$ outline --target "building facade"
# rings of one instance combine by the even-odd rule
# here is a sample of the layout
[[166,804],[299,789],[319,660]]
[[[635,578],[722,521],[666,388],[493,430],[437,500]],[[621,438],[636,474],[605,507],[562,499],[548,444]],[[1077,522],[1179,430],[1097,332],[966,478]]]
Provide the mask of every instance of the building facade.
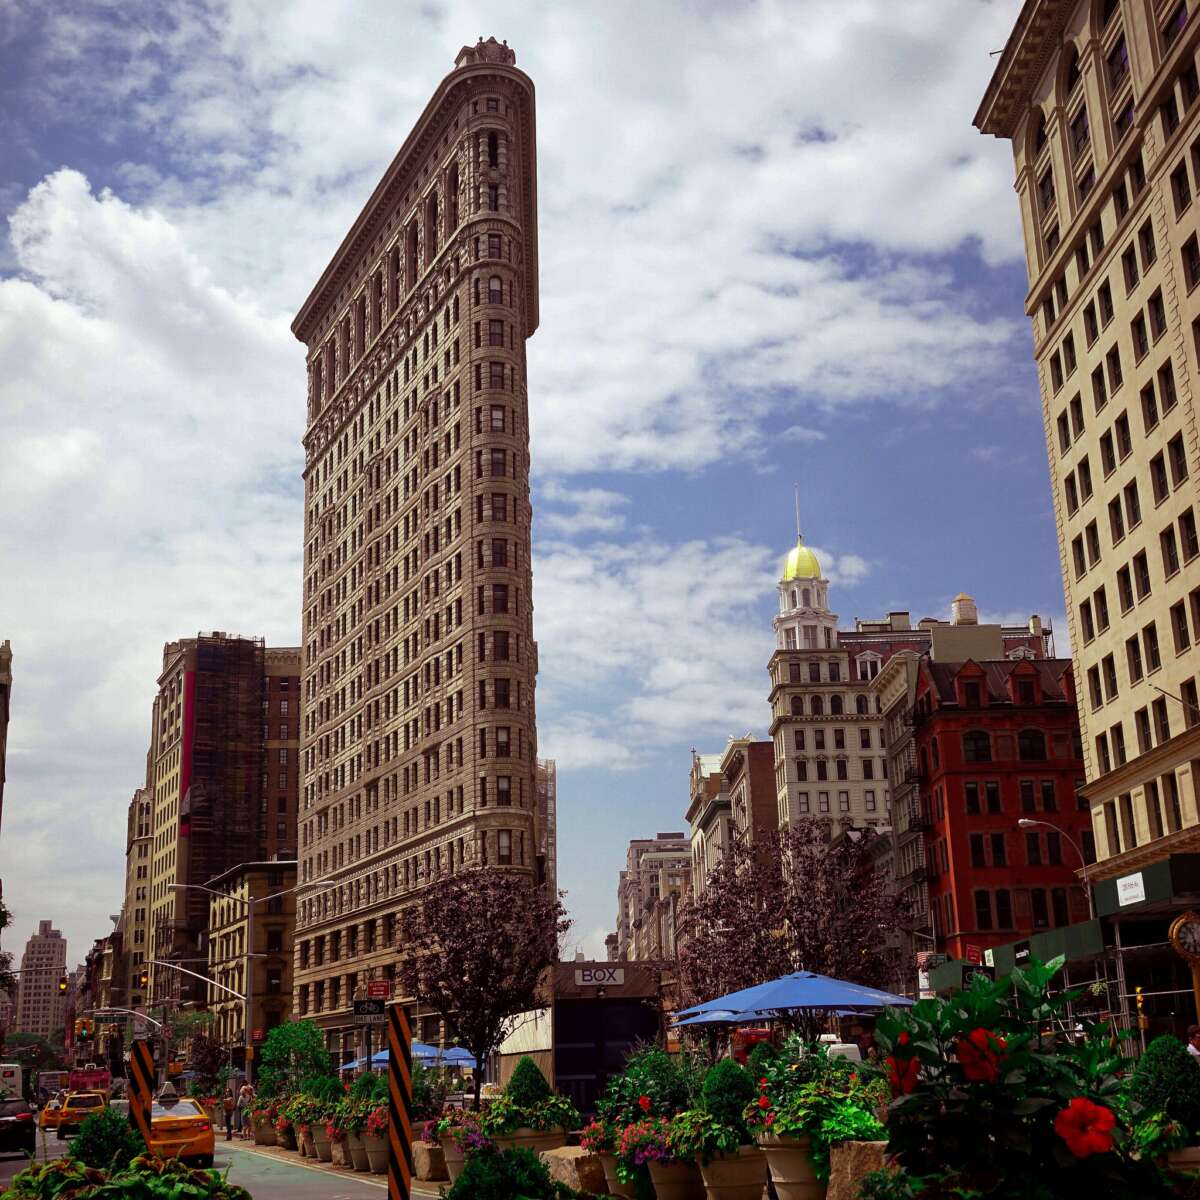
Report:
[[131,985],[127,997],[120,1002],[123,1007],[134,1007],[147,999],[137,984],[150,952],[150,868],[153,849],[153,791],[144,786],[134,793],[127,812],[125,894],[122,909],[123,946],[126,958],[125,977]]
[[[534,88],[507,46],[492,40],[463,48],[292,324],[308,351],[308,423],[305,435],[304,763],[299,880],[335,880],[337,887],[300,899],[297,920],[296,1011],[321,1023],[333,1049],[352,1050],[351,1001],[369,978],[393,978],[395,915],[418,891],[443,874],[478,864],[503,865],[551,878],[550,841],[538,823],[547,777],[539,791],[534,695],[538,656],[532,629],[528,415],[525,344],[538,325],[538,291]],[[346,945],[374,947],[346,958]]]
[[[948,630],[960,626],[978,628],[975,602],[963,593],[956,597],[950,622],[925,617],[913,628],[908,612],[893,612],[881,621],[856,620],[854,629],[838,629],[838,616],[829,609],[829,581],[823,577],[817,557],[800,538],[785,559],[779,590],[779,611],[774,620],[777,648],[768,664],[778,819],[780,826],[811,816],[828,823],[831,835],[853,828],[889,828],[891,799],[881,699],[869,687],[891,656],[905,650],[920,654],[930,649],[934,629]],[[1034,614],[1026,627],[993,627],[998,638],[997,655],[1043,657],[1048,651],[1051,633]]]
[[657,961],[674,958],[677,908],[691,872],[691,845],[689,837],[681,832],[660,832],[652,839],[635,839],[628,844],[626,868],[619,873],[616,958],[625,961]]
[[[214,1036],[229,1048],[235,1066],[245,1065],[247,1019],[253,1047],[261,1044],[268,1031],[291,1018],[295,901],[296,863],[277,860],[240,864],[206,882],[207,887],[220,895],[209,895],[208,946],[208,977],[222,987],[208,987],[208,1008],[214,1015]],[[243,1002],[224,987],[248,998]]]
[[[149,767],[151,816],[145,959],[168,961],[203,960],[208,900],[199,886],[240,862],[290,856],[294,849],[298,795],[300,648],[266,648],[261,640],[216,633],[165,644],[153,712]],[[205,984],[169,967],[151,968],[147,1000],[205,1003]],[[126,868],[133,868],[134,913],[140,908],[138,874],[145,861],[138,840],[146,836],[140,819]]]
[[38,929],[28,940],[21,958],[15,1031],[46,1036],[61,1035],[63,1031],[63,998],[59,990],[59,980],[66,975],[66,942],[59,930],[53,928],[50,920],[39,921]]
[[[974,122],[982,132],[1012,141],[1029,279],[1026,309],[1032,323],[1070,633],[1076,666],[1087,783],[1097,854],[1093,879],[1116,881],[1200,847],[1200,711],[1197,687],[1200,587],[1197,474],[1200,469],[1196,398],[1200,329],[1200,258],[1194,197],[1200,189],[1200,80],[1197,69],[1200,23],[1186,0],[1027,0],[1005,47]],[[1172,910],[1168,895],[1156,907],[1166,915]]]
[[926,658],[921,661],[916,687],[914,722],[918,773],[925,779],[929,808],[925,847],[935,948],[955,959],[968,958],[968,946],[980,951],[1037,932],[1088,920],[1090,903],[1076,873],[1096,859],[1088,803],[1083,794],[1083,766],[1071,662],[1063,659],[948,662]]
[[696,898],[703,894],[709,874],[733,844],[734,830],[730,799],[721,767],[722,755],[701,754],[693,749],[689,783],[690,800],[686,815],[690,830],[690,894]]

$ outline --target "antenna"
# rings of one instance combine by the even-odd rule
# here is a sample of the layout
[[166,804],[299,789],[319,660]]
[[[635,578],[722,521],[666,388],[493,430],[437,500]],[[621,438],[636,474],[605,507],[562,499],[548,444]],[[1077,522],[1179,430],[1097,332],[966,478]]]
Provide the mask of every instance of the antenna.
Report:
[[796,525],[796,531],[797,541],[801,541],[800,516],[799,487],[797,482],[794,486],[795,517]]

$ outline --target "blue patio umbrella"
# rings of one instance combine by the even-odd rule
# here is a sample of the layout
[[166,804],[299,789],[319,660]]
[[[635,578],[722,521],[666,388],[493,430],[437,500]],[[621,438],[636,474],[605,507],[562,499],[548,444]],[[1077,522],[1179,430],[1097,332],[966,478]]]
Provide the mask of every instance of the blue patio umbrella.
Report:
[[709,1025],[749,1024],[758,1020],[769,1019],[770,1015],[752,1011],[735,1011],[724,1009],[714,1009],[700,1012],[675,1021],[676,1027],[691,1027]]
[[475,1057],[469,1050],[461,1047],[450,1047],[442,1054],[442,1061],[448,1065],[475,1069],[477,1065]]
[[338,1069],[339,1072],[357,1069],[365,1063],[365,1059],[356,1059],[341,1065]]
[[735,1013],[756,1014],[761,1017],[796,1010],[816,1010],[861,1012],[893,1007],[909,1007],[915,1002],[911,999],[854,983],[835,979],[807,971],[800,971],[693,1006],[680,1012],[679,1017],[685,1017],[721,1010]]

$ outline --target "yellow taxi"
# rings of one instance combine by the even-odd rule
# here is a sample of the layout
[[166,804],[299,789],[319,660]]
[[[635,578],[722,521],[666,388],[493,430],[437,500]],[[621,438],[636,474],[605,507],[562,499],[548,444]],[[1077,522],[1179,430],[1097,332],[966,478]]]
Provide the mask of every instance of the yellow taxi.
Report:
[[86,1118],[107,1107],[107,1094],[100,1092],[73,1092],[66,1096],[60,1109],[56,1126],[56,1139],[65,1140],[70,1135],[78,1133],[83,1122]]
[[211,1120],[203,1108],[194,1099],[163,1096],[153,1102],[151,1110],[151,1137],[150,1152],[158,1158],[177,1158],[191,1162],[200,1167],[212,1167],[215,1148],[215,1136]]
[[56,1129],[60,1121],[63,1098],[60,1094],[56,1094],[40,1110],[38,1123],[40,1129],[45,1130]]

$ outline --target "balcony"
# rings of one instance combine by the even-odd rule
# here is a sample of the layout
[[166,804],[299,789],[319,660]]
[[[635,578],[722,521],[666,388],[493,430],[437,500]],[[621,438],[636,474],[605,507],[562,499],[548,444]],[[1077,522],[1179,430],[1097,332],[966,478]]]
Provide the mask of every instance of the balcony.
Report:
[[917,832],[929,832],[932,827],[932,820],[928,810],[923,804],[911,804],[905,807],[905,815],[906,831]]

